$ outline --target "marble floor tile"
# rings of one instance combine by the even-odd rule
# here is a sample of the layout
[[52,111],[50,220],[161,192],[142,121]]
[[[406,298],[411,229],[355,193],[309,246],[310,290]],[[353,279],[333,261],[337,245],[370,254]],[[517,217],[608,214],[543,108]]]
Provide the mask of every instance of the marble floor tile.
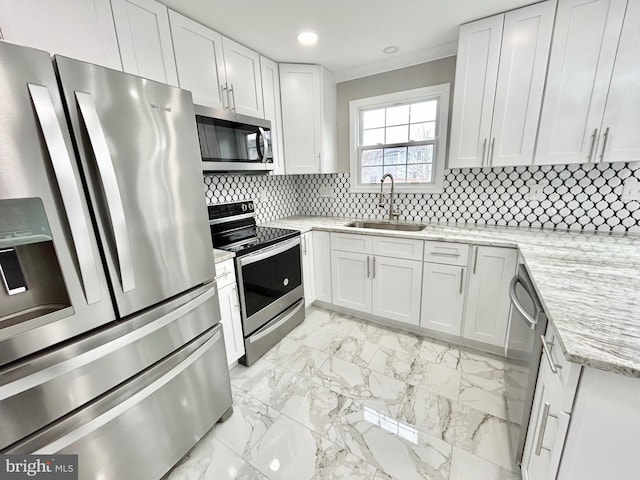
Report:
[[312,348],[301,343],[295,342],[285,338],[261,358],[295,373],[309,377],[315,375],[322,364],[329,358],[328,354]]
[[406,388],[406,384],[402,382],[373,371],[343,360],[334,356],[323,364],[318,375],[318,379],[322,385],[344,396],[361,402],[375,409],[391,415],[397,414],[404,398]]
[[316,327],[311,334],[302,339],[300,342],[307,346],[325,353],[333,356],[347,336],[345,333],[339,333],[334,330],[330,330],[323,327]]
[[383,327],[376,324],[362,321],[348,335],[365,340],[383,347],[390,348],[400,352],[408,353],[412,355],[416,355],[420,348],[421,340],[417,335],[410,332],[405,332],[398,330]]
[[261,437],[279,416],[280,412],[271,406],[261,402],[255,398],[245,393],[236,393],[233,397],[234,412],[229,419],[223,423],[216,425],[211,434],[214,439],[223,443],[235,453],[241,456],[246,456],[251,448]]
[[346,361],[350,362],[362,367],[367,367],[378,349],[378,345],[362,339],[352,336],[347,336],[340,344],[334,353],[335,356]]
[[413,425],[420,430],[434,437],[442,439],[450,424],[453,409],[455,404],[452,400],[429,391],[413,386],[408,386],[407,391],[398,418],[400,420]]
[[511,460],[509,434],[509,425],[507,421],[464,405],[459,405],[452,410],[451,421],[443,436],[445,440],[455,446],[509,470],[514,470],[514,466]]
[[231,384],[234,389],[246,392],[250,390],[252,387],[266,376],[276,374],[272,371],[276,368],[274,364],[262,358],[256,362],[249,368],[239,364],[234,367],[230,372],[230,380]]
[[407,424],[358,402],[353,401],[339,413],[329,434],[329,438],[378,469],[375,477],[380,479],[391,478],[406,480],[420,479],[443,480],[448,479],[452,447],[448,443],[417,430],[414,426]]
[[345,448],[339,446],[283,415],[276,421],[249,454],[247,458],[250,463],[273,480],[349,479],[358,480],[370,480],[376,472],[374,467],[351,453]]
[[313,333],[319,326],[305,320],[298,326],[288,334],[286,338],[290,340],[301,342],[308,337],[310,337]]
[[521,480],[520,474],[501,467],[481,458],[454,446],[451,464],[451,472],[448,480]]
[[360,321],[348,315],[319,308],[313,308],[308,311],[305,322],[334,331],[341,334],[349,334],[355,327],[359,325]]
[[462,373],[461,377],[460,394],[459,399],[460,403],[474,408],[483,412],[488,413],[503,419],[507,419],[507,415],[505,399],[505,386],[503,382],[470,374]]
[[500,381],[504,382],[504,374],[505,364],[504,360],[496,356],[488,354],[483,354],[460,349],[460,357],[459,368],[462,372],[475,375],[481,377]]
[[422,340],[419,351],[419,356],[422,360],[445,366],[452,369],[457,369],[460,361],[460,350],[455,346],[440,342],[436,340],[424,337]]
[[189,453],[175,468],[162,479],[164,480],[270,480],[222,443],[212,438],[210,431]]

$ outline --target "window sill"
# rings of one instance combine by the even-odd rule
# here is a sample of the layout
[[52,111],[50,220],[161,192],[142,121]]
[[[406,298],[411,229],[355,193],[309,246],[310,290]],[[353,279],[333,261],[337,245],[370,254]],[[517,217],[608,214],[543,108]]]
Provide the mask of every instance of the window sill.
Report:
[[[394,190],[396,194],[404,193],[409,194],[440,194],[444,192],[444,189],[443,185],[432,184],[430,185],[404,185],[400,186],[396,185]],[[349,193],[380,193],[380,184],[370,185],[350,185]],[[390,186],[390,182],[386,181],[383,190],[385,194],[389,192]]]

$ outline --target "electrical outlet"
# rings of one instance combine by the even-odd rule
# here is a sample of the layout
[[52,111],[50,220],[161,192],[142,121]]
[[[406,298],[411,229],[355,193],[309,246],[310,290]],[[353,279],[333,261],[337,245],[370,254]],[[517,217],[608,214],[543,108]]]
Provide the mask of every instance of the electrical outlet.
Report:
[[320,197],[325,198],[332,198],[335,196],[333,187],[329,186],[320,186],[319,189],[319,193]]
[[537,184],[533,184],[529,186],[529,200],[532,201],[541,201],[545,198],[544,191],[544,187],[545,185],[539,183]]
[[622,201],[640,201],[640,181],[633,179],[629,179],[624,182],[623,192],[621,197]]
[[262,202],[266,202],[268,199],[267,190],[260,190],[259,197],[259,201]]

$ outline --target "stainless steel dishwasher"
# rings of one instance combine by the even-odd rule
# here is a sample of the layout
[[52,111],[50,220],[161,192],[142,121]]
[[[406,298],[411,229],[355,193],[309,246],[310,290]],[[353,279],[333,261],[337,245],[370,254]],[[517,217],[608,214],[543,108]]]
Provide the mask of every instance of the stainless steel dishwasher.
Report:
[[542,305],[536,293],[524,263],[519,263],[517,272],[510,282],[509,293],[511,308],[506,356],[507,360],[505,369],[506,399],[508,418],[510,422],[511,452],[512,458],[517,464],[521,463],[542,351],[542,342],[541,338],[545,333],[547,325],[547,319]]

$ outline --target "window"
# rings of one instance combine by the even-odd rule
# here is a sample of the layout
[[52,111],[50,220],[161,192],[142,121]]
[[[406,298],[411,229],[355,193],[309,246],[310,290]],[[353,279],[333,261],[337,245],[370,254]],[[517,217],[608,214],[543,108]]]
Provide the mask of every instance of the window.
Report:
[[435,86],[350,101],[351,171],[351,192],[368,192],[379,191],[381,177],[388,172],[394,177],[397,192],[434,193],[441,193],[446,150],[447,119],[449,95],[449,84]]

